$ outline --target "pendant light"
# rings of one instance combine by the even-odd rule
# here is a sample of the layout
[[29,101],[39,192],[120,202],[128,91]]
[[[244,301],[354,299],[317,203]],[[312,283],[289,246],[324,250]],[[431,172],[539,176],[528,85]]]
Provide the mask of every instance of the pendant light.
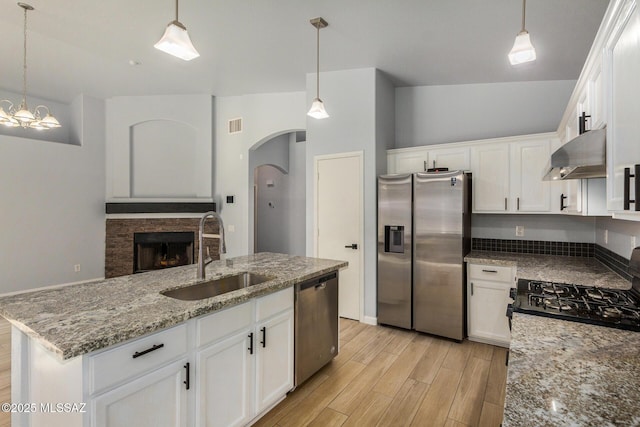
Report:
[[307,114],[309,116],[317,119],[321,119],[328,118],[329,116],[325,109],[322,101],[319,96],[319,52],[320,46],[319,37],[320,29],[325,28],[329,24],[321,17],[310,19],[310,23],[317,29],[317,77],[316,81],[317,85],[317,89],[316,98],[313,100],[312,105]]
[[516,65],[536,60],[536,53],[535,49],[531,43],[529,34],[525,27],[525,22],[526,0],[523,0],[522,17],[522,29],[517,35],[513,47],[508,55],[511,65]]
[[178,19],[178,0],[176,0],[175,5],[176,18],[168,24],[162,37],[154,46],[157,49],[186,61],[189,61],[200,56],[192,43],[185,27]]
[[[33,6],[20,2],[16,4],[24,10],[24,36],[23,59],[23,87],[22,100],[17,110],[12,102],[5,99],[0,101],[0,124],[10,127],[14,127],[31,128],[39,130],[46,130],[54,128],[58,128],[61,126],[57,119],[50,114],[49,108],[43,105],[39,105],[31,112],[28,107],[26,102],[27,82],[27,11],[34,10]],[[2,107],[3,103],[9,105],[6,112]],[[42,116],[45,109],[47,115]]]

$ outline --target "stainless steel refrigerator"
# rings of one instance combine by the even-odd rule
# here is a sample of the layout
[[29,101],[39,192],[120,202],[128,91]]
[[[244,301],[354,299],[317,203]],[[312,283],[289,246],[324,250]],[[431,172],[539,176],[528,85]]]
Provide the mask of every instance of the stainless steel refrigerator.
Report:
[[378,184],[378,323],[410,329],[458,340],[464,339],[466,332],[466,272],[463,259],[470,249],[471,173],[460,171],[379,176]]

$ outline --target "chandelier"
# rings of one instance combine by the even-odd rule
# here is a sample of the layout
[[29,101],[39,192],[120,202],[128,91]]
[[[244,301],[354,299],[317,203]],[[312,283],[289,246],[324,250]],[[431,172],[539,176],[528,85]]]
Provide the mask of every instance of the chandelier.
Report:
[[[23,51],[24,55],[23,70],[23,87],[22,100],[20,104],[17,108],[12,102],[6,99],[0,101],[0,124],[10,127],[15,127],[30,128],[40,130],[46,130],[54,128],[58,128],[61,126],[57,119],[51,115],[49,108],[43,105],[39,105],[32,111],[29,110],[26,100],[27,82],[27,64],[26,60],[27,56],[27,11],[34,10],[33,6],[19,2],[18,6],[24,9],[24,47]],[[2,108],[5,104],[9,106],[6,111]]]

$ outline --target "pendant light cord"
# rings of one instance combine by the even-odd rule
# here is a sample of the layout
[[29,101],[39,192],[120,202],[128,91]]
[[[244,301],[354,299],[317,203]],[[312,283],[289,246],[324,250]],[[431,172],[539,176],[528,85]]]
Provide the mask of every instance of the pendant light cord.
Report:
[[27,8],[24,8],[24,36],[23,59],[23,92],[22,109],[27,109],[26,97],[27,83]]
[[174,20],[179,21],[178,16],[178,0],[176,0],[176,4],[175,9],[176,19]]
[[522,18],[522,32],[526,31],[525,28],[525,22],[526,4],[526,0],[523,0]]
[[320,30],[319,25],[315,28],[317,28],[317,98],[319,98],[319,57],[320,59],[319,50],[320,46],[319,39],[319,34]]

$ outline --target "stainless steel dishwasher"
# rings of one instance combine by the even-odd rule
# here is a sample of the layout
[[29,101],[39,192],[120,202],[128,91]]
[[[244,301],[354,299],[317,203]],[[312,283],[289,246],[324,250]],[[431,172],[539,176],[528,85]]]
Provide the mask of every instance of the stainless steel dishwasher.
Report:
[[294,380],[296,388],[334,358],[338,353],[338,282],[337,271],[326,275],[319,276],[296,285],[295,300],[295,376]]

